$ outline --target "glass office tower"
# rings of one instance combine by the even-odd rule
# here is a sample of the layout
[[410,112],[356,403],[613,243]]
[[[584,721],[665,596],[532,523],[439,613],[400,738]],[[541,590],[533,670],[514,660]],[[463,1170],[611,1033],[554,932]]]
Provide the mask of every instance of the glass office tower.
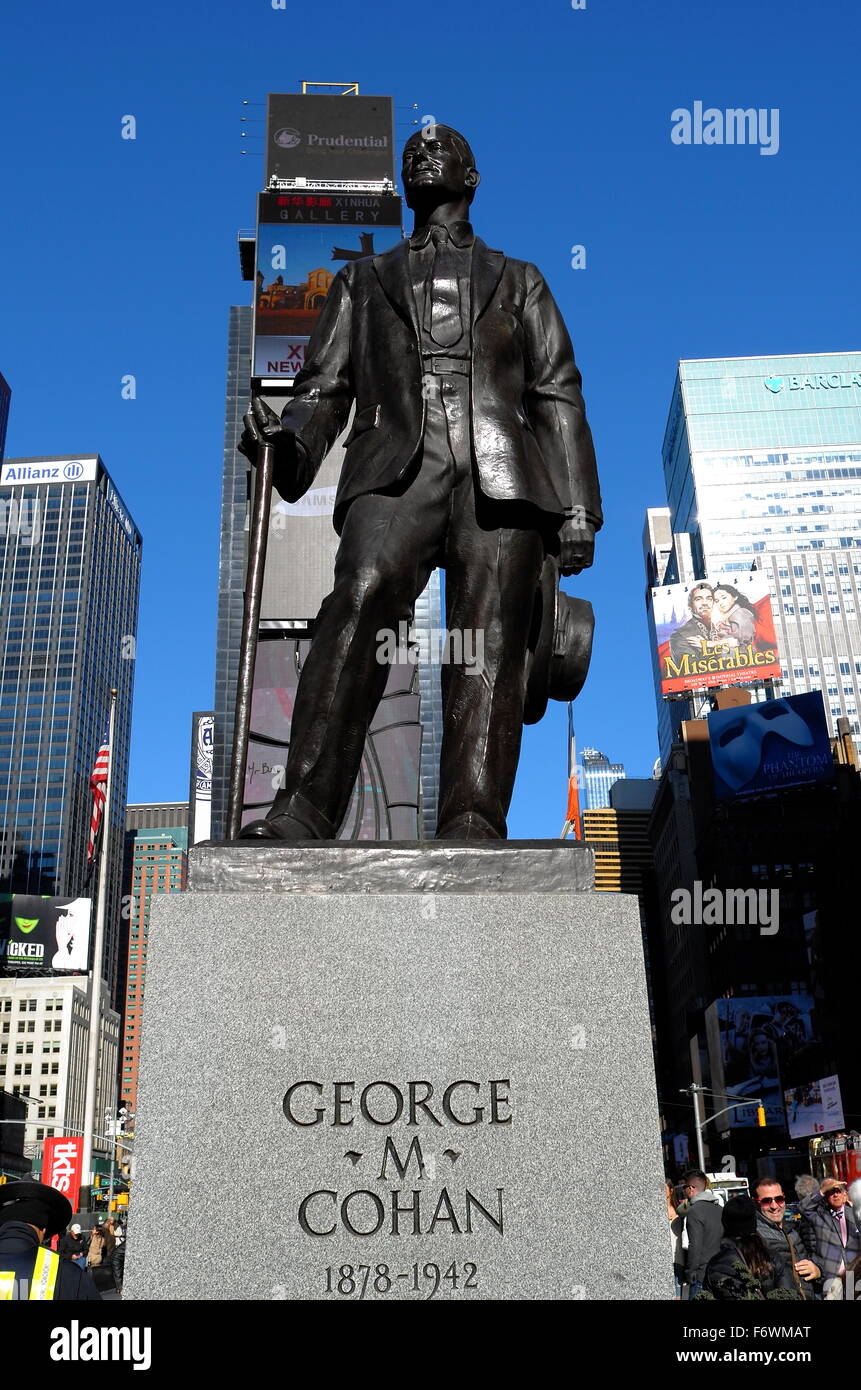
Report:
[[614,783],[626,777],[625,767],[620,764],[612,764],[605,754],[596,749],[587,747],[582,750],[580,762],[581,811],[596,810],[611,806],[610,789]]
[[0,496],[5,524],[0,529],[0,891],[95,898],[96,884],[86,860],[92,805],[90,777],[98,750],[107,733],[111,688],[117,688],[112,805],[109,848],[111,869],[106,916],[105,978],[115,991],[122,871],[123,841],[142,540],[138,530],[98,455],[77,457],[7,459],[0,467]]
[[861,636],[858,617],[861,580],[861,352],[680,361],[663,448],[664,466],[672,533],[688,533],[696,577],[761,569],[768,575],[783,673],[779,694],[822,689],[833,729],[837,717],[846,716],[860,746]]

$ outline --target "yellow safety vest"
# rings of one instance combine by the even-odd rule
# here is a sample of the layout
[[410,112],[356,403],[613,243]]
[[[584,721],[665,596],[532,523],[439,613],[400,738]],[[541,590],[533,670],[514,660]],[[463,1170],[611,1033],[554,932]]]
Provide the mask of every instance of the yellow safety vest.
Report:
[[[36,1256],[29,1295],[29,1301],[45,1301],[54,1299],[60,1261],[59,1256],[50,1250],[40,1247]],[[17,1277],[14,1271],[0,1271],[0,1301],[12,1301]]]

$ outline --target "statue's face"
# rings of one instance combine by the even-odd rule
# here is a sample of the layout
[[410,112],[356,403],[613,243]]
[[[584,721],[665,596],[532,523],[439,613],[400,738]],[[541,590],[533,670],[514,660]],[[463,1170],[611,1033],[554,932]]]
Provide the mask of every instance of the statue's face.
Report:
[[432,134],[423,131],[412,136],[404,148],[402,164],[402,179],[408,203],[411,193],[426,189],[437,189],[458,197],[477,185],[478,177],[476,171],[464,163],[457,146],[449,133],[440,127],[428,127]]

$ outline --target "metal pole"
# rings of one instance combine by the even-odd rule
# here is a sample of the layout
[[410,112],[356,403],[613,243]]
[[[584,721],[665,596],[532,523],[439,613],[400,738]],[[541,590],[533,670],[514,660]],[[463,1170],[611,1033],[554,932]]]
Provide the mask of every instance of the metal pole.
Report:
[[702,1129],[706,1122],[704,1112],[701,1121],[699,1104],[700,1088],[694,1083],[691,1088],[693,1095],[695,1114],[695,1123],[698,1157],[700,1171],[706,1172]]
[[273,482],[274,452],[272,444],[263,442],[259,446],[256,482],[249,535],[249,546],[235,711],[233,754],[230,775],[227,820],[227,839],[237,839],[241,827],[254,674]]
[[93,959],[89,996],[89,1023],[85,1105],[83,1133],[82,1177],[87,1186],[89,1207],[93,1179],[92,1154],[97,1096],[101,1031],[102,971],[103,966],[105,914],[109,861],[111,799],[115,759],[115,718],[117,689],[110,691],[110,711],[108,735],[109,756],[102,824],[102,837],[99,861],[99,875]]

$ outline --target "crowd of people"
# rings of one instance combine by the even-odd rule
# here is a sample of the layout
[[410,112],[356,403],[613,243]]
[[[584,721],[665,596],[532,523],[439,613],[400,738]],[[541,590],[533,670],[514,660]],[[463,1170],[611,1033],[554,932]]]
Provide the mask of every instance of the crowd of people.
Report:
[[666,1203],[671,1235],[677,1298],[725,1301],[774,1298],[802,1300],[853,1300],[861,1295],[861,1179],[849,1186],[833,1176],[820,1182],[806,1174],[795,1181],[795,1212],[789,1216],[783,1185],[775,1176],[763,1176],[752,1182],[750,1195],[733,1195],[724,1203],[704,1172],[695,1169],[687,1172],[677,1188],[666,1183]]
[[85,1217],[86,1229],[75,1219],[70,1201],[60,1191],[39,1182],[19,1181],[0,1186],[0,1301],[38,1298],[66,1300],[93,1300],[120,1295],[122,1287],[124,1255],[124,1228],[111,1217]]

